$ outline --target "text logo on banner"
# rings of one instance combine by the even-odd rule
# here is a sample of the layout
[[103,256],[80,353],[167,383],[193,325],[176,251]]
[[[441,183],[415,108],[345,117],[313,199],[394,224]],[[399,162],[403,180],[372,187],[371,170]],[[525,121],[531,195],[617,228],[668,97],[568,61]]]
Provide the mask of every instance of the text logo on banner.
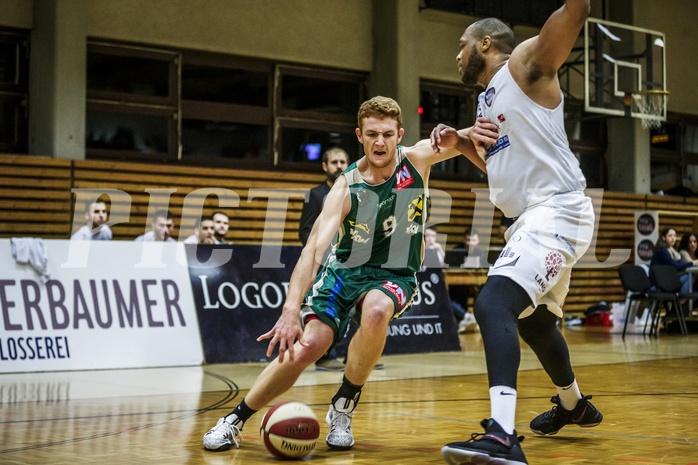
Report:
[[0,307],[2,331],[0,335],[0,372],[44,371],[199,365],[203,361],[198,328],[187,269],[175,260],[176,249],[185,247],[177,243],[157,245],[164,247],[165,269],[134,266],[140,261],[144,246],[130,242],[95,242],[91,244],[89,258],[85,267],[60,267],[68,255],[69,241],[53,240],[44,242],[51,277],[44,283],[31,267],[11,260],[11,240],[0,240],[0,256],[8,258],[0,271]]
[[[257,342],[257,337],[271,329],[280,315],[287,292],[291,273],[301,251],[301,247],[281,247],[278,252],[284,267],[265,268],[253,266],[260,261],[261,246],[212,246],[211,248],[229,247],[233,250],[232,259],[215,267],[197,267],[196,263],[205,262],[207,246],[187,247],[190,277],[200,325],[206,363],[225,363],[259,361],[266,361],[267,342]],[[447,290],[440,269],[429,269],[418,274],[420,292],[416,298],[411,310],[391,324],[384,353],[409,353],[456,350],[460,348]]]

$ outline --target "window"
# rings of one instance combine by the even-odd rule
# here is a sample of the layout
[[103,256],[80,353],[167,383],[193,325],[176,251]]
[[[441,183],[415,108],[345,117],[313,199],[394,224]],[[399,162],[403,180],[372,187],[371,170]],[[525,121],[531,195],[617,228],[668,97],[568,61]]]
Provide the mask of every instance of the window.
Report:
[[317,167],[317,153],[321,156],[324,151],[335,146],[345,149],[353,160],[352,154],[358,154],[355,132],[357,110],[365,98],[365,74],[286,66],[278,66],[276,72],[277,88],[281,90],[275,96],[278,108],[276,121],[279,128],[277,142],[277,164],[284,165],[312,162]]
[[358,155],[357,149],[359,145],[353,128],[351,129],[338,127],[337,130],[317,130],[311,125],[301,125],[297,127],[285,127],[282,131],[281,139],[282,143],[281,151],[284,155],[284,162],[297,163],[312,162],[317,166],[321,160],[323,152],[332,147],[339,147],[345,150],[350,156],[350,162],[354,161],[357,157],[351,154]]
[[178,155],[178,105],[179,95],[178,70],[179,54],[172,52],[137,47],[88,42],[87,69],[86,148],[88,157],[152,160],[175,160]]
[[235,60],[214,60],[206,61],[194,55],[185,54],[183,58],[182,75],[182,100],[244,105],[259,107],[268,107],[270,103],[270,82],[271,65],[262,65],[256,66],[250,65],[249,69],[243,68],[245,62],[239,62]]
[[28,83],[28,46],[29,36],[27,32],[8,30],[0,30],[0,151],[14,153],[28,153],[28,130],[27,107]]
[[588,188],[607,188],[607,167],[605,153],[607,148],[606,135],[606,118],[599,115],[584,112],[582,102],[567,96],[565,102],[565,128],[571,149],[579,161],[581,169],[586,179]]
[[[477,91],[460,85],[454,85],[431,82],[422,82],[420,86],[420,124],[421,138],[428,138],[432,130],[437,124],[442,123],[458,128],[471,126],[475,118],[477,101]],[[464,157],[456,157],[432,166],[432,172],[439,177],[455,177],[472,182],[486,182],[486,175]]]
[[190,50],[172,51],[90,41],[88,45],[86,146],[88,158],[135,159],[146,161],[174,161],[199,165],[272,167],[277,166],[318,166],[318,155],[333,146],[339,146],[351,153],[358,151],[354,132],[357,109],[365,97],[366,74],[331,70],[278,65],[267,60],[244,58]]
[[201,53],[183,52],[182,73],[182,98],[181,102],[182,118],[181,131],[182,161],[200,164],[226,164],[226,160],[248,160],[272,164],[271,138],[272,116],[271,102],[273,66],[269,63]]
[[118,99],[136,102],[146,102],[166,104],[174,102],[176,84],[171,83],[170,69],[174,55],[157,52],[138,50],[127,50],[139,56],[124,56],[112,47],[94,44],[90,48],[87,65],[87,89],[93,98]]
[[690,195],[692,191],[697,191],[694,187],[698,178],[698,120],[687,115],[669,115],[668,120],[658,128],[650,130],[651,164],[651,187],[653,191],[661,190],[674,195]]
[[171,148],[176,145],[176,141],[171,139],[174,134],[175,122],[172,117],[171,111],[155,108],[140,108],[136,109],[120,107],[116,105],[94,103],[87,108],[86,119],[87,149],[105,157],[114,158],[122,158],[130,152],[135,152],[145,155],[163,155],[166,159]]

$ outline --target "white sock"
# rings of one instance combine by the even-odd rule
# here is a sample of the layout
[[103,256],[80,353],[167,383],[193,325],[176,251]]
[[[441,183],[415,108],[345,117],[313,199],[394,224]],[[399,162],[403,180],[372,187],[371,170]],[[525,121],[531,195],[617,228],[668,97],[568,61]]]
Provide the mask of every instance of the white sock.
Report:
[[569,386],[563,387],[556,387],[557,392],[560,399],[560,404],[564,409],[569,411],[574,410],[582,396],[578,387],[576,379]]
[[508,434],[513,434],[515,427],[515,415],[517,396],[517,391],[513,388],[505,386],[494,386],[489,389],[491,406],[491,416],[504,430]]

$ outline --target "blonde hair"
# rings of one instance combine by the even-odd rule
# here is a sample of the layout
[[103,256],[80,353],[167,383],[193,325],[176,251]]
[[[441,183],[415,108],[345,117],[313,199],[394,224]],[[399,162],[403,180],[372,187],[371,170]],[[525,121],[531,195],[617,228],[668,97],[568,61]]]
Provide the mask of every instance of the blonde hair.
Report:
[[381,119],[388,118],[394,119],[397,123],[398,129],[400,129],[402,124],[401,113],[401,109],[397,102],[390,97],[376,96],[364,102],[359,109],[357,117],[358,123],[358,127],[362,128],[363,119],[370,117],[376,117]]

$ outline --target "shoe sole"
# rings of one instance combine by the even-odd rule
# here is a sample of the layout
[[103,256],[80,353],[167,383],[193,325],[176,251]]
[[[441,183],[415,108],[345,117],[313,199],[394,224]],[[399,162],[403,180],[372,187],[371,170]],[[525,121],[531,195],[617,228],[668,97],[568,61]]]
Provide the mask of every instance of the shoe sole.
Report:
[[354,443],[352,441],[352,444],[348,446],[340,446],[334,445],[326,441],[327,446],[331,449],[334,450],[341,451],[345,451],[349,450],[353,448]]
[[212,448],[206,447],[204,444],[204,448],[209,451],[216,452],[220,452],[229,450],[232,446],[232,444],[227,444],[229,445],[224,445],[217,448]]
[[470,451],[463,449],[444,446],[441,450],[442,457],[451,465],[528,465],[527,462],[523,462],[515,460],[510,460],[496,457],[492,457],[488,454],[477,451]]

